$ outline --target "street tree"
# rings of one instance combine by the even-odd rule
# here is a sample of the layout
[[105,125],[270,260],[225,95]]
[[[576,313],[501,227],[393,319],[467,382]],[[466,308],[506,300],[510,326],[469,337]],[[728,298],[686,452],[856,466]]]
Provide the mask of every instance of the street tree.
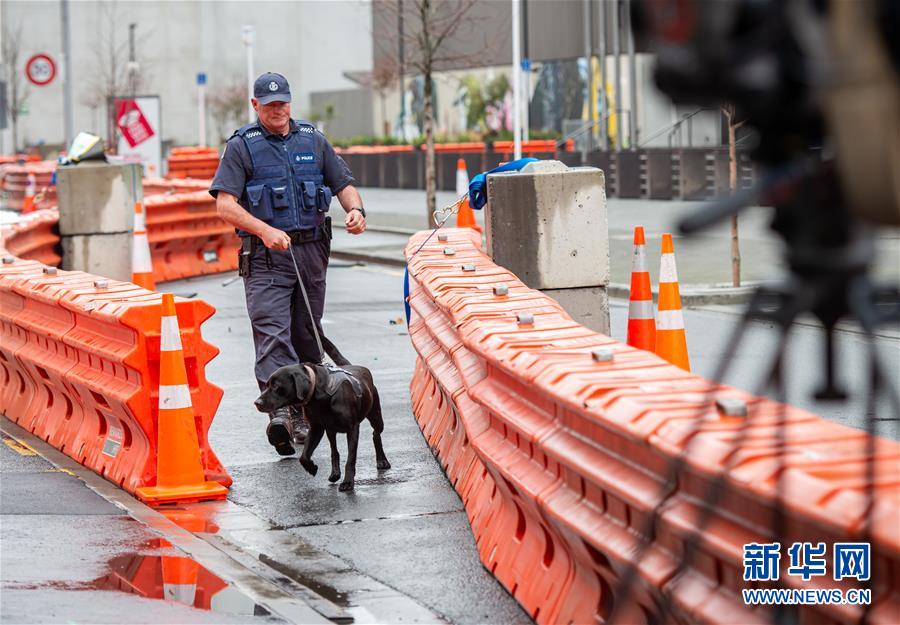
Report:
[[465,65],[482,56],[487,46],[478,50],[460,50],[458,45],[454,45],[454,37],[464,29],[471,30],[477,21],[472,12],[477,0],[394,0],[379,5],[405,24],[402,36],[403,44],[408,53],[402,64],[404,72],[408,69],[423,77],[423,132],[425,140],[425,167],[426,209],[430,225],[435,226],[434,211],[436,207],[436,184],[434,138],[435,133],[434,106],[434,73],[442,68]]
[[114,2],[101,2],[96,5],[98,10],[97,29],[97,36],[92,45],[94,67],[86,83],[88,90],[96,95],[89,99],[94,107],[97,99],[108,107],[106,126],[108,149],[115,149],[116,139],[115,111],[112,103],[115,98],[138,93],[146,87],[149,81],[148,64],[145,59],[140,59],[139,52],[152,33],[142,31],[140,37],[135,46],[137,67],[130,67],[129,60],[128,22]]
[[373,90],[379,97],[381,108],[381,133],[384,137],[390,134],[390,126],[387,119],[386,108],[386,97],[396,84],[399,77],[399,65],[394,62],[385,62],[374,68],[371,77],[371,86]]
[[223,83],[215,86],[209,91],[208,104],[211,117],[215,123],[219,143],[225,142],[235,129],[242,126],[246,117],[247,105],[247,90],[246,79],[238,75],[235,75]]
[[[727,123],[729,158],[729,188],[732,195],[738,191],[738,170],[739,164],[736,149],[736,132],[747,120],[737,120],[737,111],[734,103],[726,103],[720,107]],[[741,259],[739,241],[738,216],[736,212],[731,218],[731,255],[732,285],[738,288],[741,284]]]
[[17,28],[3,32],[2,61],[8,77],[8,106],[13,145],[12,153],[16,152],[19,146],[18,137],[18,126],[19,116],[28,98],[30,87],[23,77],[23,67],[20,66],[22,45],[22,27],[20,23]]

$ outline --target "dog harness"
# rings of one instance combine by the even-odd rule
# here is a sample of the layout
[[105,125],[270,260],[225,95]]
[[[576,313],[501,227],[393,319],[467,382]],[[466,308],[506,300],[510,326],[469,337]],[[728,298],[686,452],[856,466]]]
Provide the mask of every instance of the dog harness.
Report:
[[331,365],[324,365],[329,371],[330,375],[325,390],[326,394],[333,396],[338,390],[344,381],[348,381],[358,402],[363,396],[363,385],[353,374],[339,367]]

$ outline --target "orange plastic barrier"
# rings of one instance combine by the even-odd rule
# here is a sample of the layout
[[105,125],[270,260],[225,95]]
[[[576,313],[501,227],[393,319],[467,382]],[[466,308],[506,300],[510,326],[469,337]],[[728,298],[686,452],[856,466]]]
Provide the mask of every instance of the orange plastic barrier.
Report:
[[38,161],[21,164],[6,164],[0,165],[0,177],[6,196],[6,204],[8,209],[21,211],[23,207],[25,196],[29,183],[28,178],[30,174],[34,176],[35,190],[35,207],[40,208],[48,208],[56,204],[56,190],[49,185],[57,164],[53,161]]
[[[6,255],[0,267],[0,367],[4,384],[0,397],[0,412],[78,461],[133,494],[141,486],[156,485],[157,436],[159,383],[161,295],[125,282],[114,281],[81,272],[68,272]],[[229,487],[231,479],[209,445],[207,434],[222,396],[222,390],[205,379],[205,366],[219,351],[201,338],[200,326],[215,310],[200,300],[177,301],[177,312],[187,367],[193,373],[188,380],[205,478]]]
[[[651,354],[577,325],[552,299],[528,287],[481,252],[478,234],[468,229],[445,229],[413,257],[429,232],[416,233],[407,247],[412,315],[408,331],[418,356],[410,388],[413,411],[424,435],[463,500],[482,561],[539,624],[604,622],[623,598],[613,596],[642,542],[650,540],[628,600],[618,607],[617,623],[651,623],[664,595],[671,597],[673,612],[663,622],[764,623],[767,613],[743,605],[743,544],[769,541],[780,474],[784,476],[786,528],[782,543],[872,541],[873,603],[867,622],[895,623],[900,603],[895,581],[900,567],[900,444],[882,439],[874,441],[875,504],[870,535],[864,538],[867,434],[822,419],[807,412],[701,379]],[[724,472],[727,491],[710,514],[689,567],[675,575],[713,479]],[[799,622],[849,623],[861,619],[862,608],[848,605],[799,606]],[[686,464],[657,521],[653,538],[643,535],[648,517],[662,499],[670,462],[687,449]],[[723,398],[745,403],[749,416],[741,417],[721,408]],[[828,576],[804,584],[804,588],[851,587]],[[736,451],[733,443],[743,430],[747,443]]]
[[235,270],[237,266],[237,251],[240,245],[233,228],[218,216],[213,198],[205,190],[171,195],[155,195],[146,198],[145,205],[147,228],[153,263],[154,279],[159,282],[206,274]]
[[22,217],[20,221],[14,224],[0,228],[0,250],[18,257],[39,261],[45,264],[54,266],[58,265],[61,259],[59,252],[59,242],[60,238],[56,230],[58,219],[58,212],[54,210],[39,210]]
[[[528,156],[540,153],[554,153],[558,151],[555,140],[533,140],[521,142],[521,148],[523,156]],[[493,148],[495,152],[503,153],[506,155],[512,155],[514,148],[514,141],[497,141],[493,143]],[[568,150],[568,141],[565,148]]]
[[17,154],[15,155],[0,155],[0,165],[5,164],[12,164],[26,162],[38,162],[42,160],[39,154]]
[[198,191],[208,189],[210,184],[208,180],[171,179],[164,178],[143,178],[143,193],[145,197],[162,194],[169,194]]
[[217,149],[213,147],[182,147],[171,149],[169,153],[167,178],[198,178],[209,179],[213,177],[218,166],[219,156]]

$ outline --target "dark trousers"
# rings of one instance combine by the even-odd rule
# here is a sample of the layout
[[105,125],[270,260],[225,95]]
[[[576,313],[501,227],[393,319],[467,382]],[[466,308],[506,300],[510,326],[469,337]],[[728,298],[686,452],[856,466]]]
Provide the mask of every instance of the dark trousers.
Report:
[[[250,275],[243,278],[248,312],[252,327],[256,355],[255,374],[261,390],[272,373],[280,367],[305,362],[319,362],[321,357],[308,318],[308,314],[289,251],[268,250],[260,243],[252,251],[250,263]],[[292,249],[307,292],[317,328],[321,334],[320,323],[324,308],[327,269],[331,242],[326,234],[320,240],[292,243]],[[271,263],[267,262],[267,252]]]

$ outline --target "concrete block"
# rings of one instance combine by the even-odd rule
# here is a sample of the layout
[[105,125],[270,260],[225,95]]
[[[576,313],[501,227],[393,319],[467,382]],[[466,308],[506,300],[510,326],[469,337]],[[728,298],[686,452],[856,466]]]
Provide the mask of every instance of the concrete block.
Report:
[[112,164],[97,162],[86,162],[77,165],[57,167],[57,190],[59,206],[59,230],[61,235],[106,234],[132,232],[135,201],[143,198],[140,164]]
[[131,248],[133,244],[133,233],[129,231],[125,233],[61,236],[62,260],[62,268],[66,270],[78,270],[117,280],[132,281]]
[[556,300],[575,321],[593,330],[610,336],[610,324],[608,294],[605,287],[590,287],[586,288],[548,289],[541,291]]
[[543,161],[529,165],[520,172],[493,174],[488,177],[488,201],[485,214],[487,250],[496,263],[512,271],[530,288],[551,289],[604,286],[609,282],[609,247],[606,202],[603,171],[593,167],[570,168],[558,161]]

